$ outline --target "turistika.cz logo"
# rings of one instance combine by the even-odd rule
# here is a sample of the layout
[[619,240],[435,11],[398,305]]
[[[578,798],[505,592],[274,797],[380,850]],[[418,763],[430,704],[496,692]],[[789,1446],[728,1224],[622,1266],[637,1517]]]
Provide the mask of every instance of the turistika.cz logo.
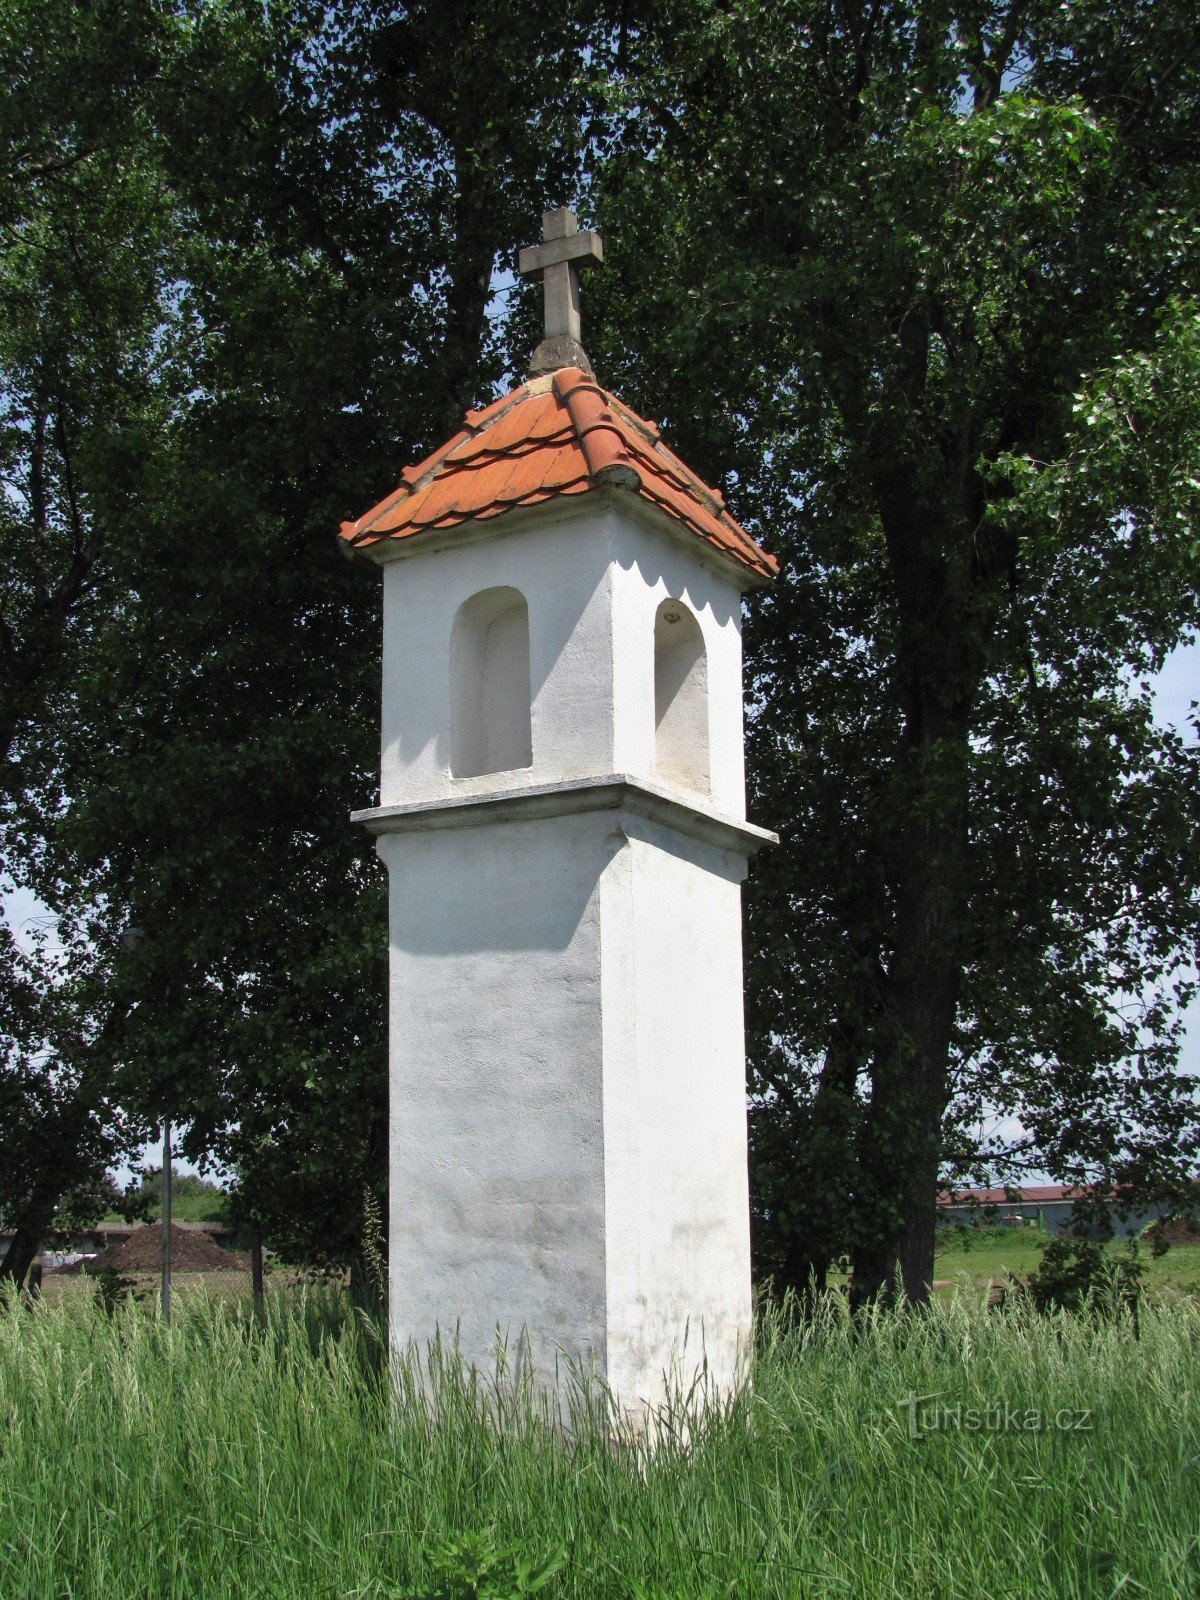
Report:
[[945,1404],[942,1394],[921,1395],[912,1392],[899,1403],[910,1439],[919,1439],[938,1432],[953,1432],[971,1434],[1039,1434],[1048,1432],[1087,1433],[1093,1431],[1093,1414],[1090,1408],[1059,1408],[1051,1412],[1040,1408],[1015,1406],[1006,1401],[988,1402],[981,1406],[968,1406],[961,1403]]

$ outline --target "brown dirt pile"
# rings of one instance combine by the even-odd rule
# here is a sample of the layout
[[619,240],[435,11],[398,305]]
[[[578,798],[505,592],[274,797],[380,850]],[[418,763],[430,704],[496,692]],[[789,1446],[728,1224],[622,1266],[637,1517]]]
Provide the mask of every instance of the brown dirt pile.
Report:
[[1146,1238],[1161,1240],[1169,1245],[1180,1245],[1200,1242],[1200,1222],[1183,1218],[1165,1218],[1150,1225],[1145,1231]]
[[[173,1223],[170,1231],[172,1272],[250,1271],[249,1253],[223,1249],[201,1230],[186,1230]],[[156,1273],[161,1269],[162,1224],[156,1223],[136,1229],[123,1244],[110,1246],[86,1263],[85,1270],[91,1273],[112,1270],[127,1276]]]

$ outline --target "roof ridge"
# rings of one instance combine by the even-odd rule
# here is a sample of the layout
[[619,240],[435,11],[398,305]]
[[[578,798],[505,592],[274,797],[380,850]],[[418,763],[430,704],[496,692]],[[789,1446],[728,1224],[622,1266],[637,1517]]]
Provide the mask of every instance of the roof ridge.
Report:
[[638,473],[617,418],[611,412],[607,392],[579,368],[565,368],[554,372],[554,392],[568,411],[593,481],[634,489],[643,488],[642,474]]
[[724,497],[720,489],[710,485],[690,468],[666,443],[657,424],[641,417],[618,397],[603,390],[609,405],[634,432],[642,436],[658,462],[665,463],[680,488],[696,493],[719,518],[723,517],[736,527],[736,523],[729,515]]

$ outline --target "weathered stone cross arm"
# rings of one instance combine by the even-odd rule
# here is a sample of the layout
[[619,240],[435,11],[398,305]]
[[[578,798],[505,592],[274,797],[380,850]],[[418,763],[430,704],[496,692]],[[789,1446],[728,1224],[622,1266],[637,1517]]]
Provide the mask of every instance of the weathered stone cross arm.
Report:
[[591,367],[580,343],[580,326],[579,267],[604,258],[601,237],[593,231],[579,232],[574,212],[564,207],[543,214],[543,242],[519,250],[518,274],[544,285],[544,336],[531,361],[531,375],[576,365],[591,373]]

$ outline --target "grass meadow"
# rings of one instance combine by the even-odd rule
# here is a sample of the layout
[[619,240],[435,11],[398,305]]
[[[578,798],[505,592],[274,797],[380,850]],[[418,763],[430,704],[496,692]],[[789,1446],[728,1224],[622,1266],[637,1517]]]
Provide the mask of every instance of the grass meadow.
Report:
[[855,1330],[836,1300],[806,1327],[763,1315],[751,1386],[725,1408],[682,1405],[664,1420],[656,1445],[615,1441],[599,1407],[579,1410],[571,1434],[548,1426],[535,1404],[446,1368],[432,1410],[410,1372],[400,1371],[393,1401],[379,1332],[335,1291],[275,1292],[263,1312],[197,1295],[180,1300],[169,1327],[132,1301],[107,1314],[84,1299],[0,1308],[0,1596],[14,1600],[314,1600],[544,1596],[599,1600],[705,1600],[720,1596],[905,1600],[1051,1600],[1200,1597],[1200,1305],[1189,1296],[1166,1296],[1144,1308],[1137,1323],[992,1310],[966,1291],[919,1314],[883,1314]]

